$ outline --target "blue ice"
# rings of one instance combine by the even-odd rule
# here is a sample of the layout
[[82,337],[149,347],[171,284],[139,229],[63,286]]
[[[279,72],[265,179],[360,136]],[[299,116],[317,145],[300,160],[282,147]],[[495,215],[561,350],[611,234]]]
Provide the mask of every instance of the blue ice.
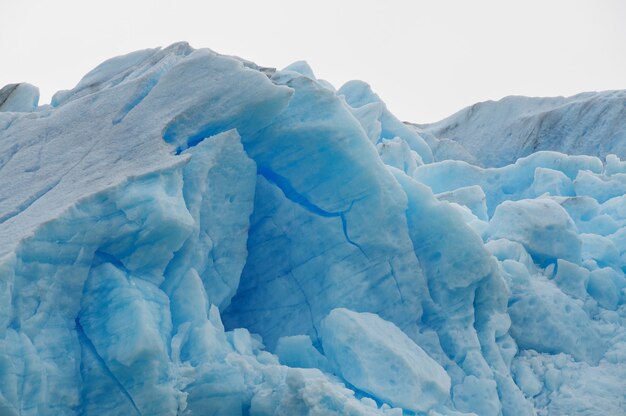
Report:
[[[302,60],[280,70],[181,43],[112,58],[92,70],[72,89],[56,93],[50,105],[37,106],[39,90],[30,84],[8,85],[0,93],[0,415],[489,415],[626,415],[626,214],[623,109],[623,92],[588,93],[569,98],[541,99],[511,98],[479,105],[434,125],[418,126],[399,121],[367,83],[353,80],[336,89]],[[511,138],[488,147],[476,137],[503,135]],[[583,145],[571,134],[585,130],[591,139]],[[538,126],[540,115],[549,112],[549,123]],[[519,142],[526,132],[536,145]],[[600,114],[615,122],[595,123]],[[591,149],[603,137],[602,151]]]

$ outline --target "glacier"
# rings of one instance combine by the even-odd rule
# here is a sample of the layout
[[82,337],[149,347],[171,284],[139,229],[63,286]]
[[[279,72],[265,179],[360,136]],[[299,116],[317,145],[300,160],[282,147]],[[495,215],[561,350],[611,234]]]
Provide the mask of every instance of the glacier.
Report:
[[39,89],[29,84],[10,84],[0,91],[0,415],[504,415],[626,415],[626,160],[625,92],[585,93],[571,98],[537,99],[516,97],[472,107],[433,125],[415,125],[398,120],[365,81],[350,81],[338,89],[316,76],[304,60],[280,70],[182,43],[149,49],[110,59],[92,70],[73,89],[56,92],[50,104],[38,105]]
[[569,154],[598,156],[603,159],[611,155],[618,155],[623,157],[626,152],[626,109],[623,104],[626,99],[626,91],[622,90],[582,93],[571,97],[552,97],[548,98],[515,96],[506,97],[498,101],[488,101],[475,104],[460,111],[438,122],[418,126],[424,134],[431,135],[452,145],[457,158],[470,157],[474,163],[487,167],[500,167],[513,163],[518,159],[538,151],[557,151]]

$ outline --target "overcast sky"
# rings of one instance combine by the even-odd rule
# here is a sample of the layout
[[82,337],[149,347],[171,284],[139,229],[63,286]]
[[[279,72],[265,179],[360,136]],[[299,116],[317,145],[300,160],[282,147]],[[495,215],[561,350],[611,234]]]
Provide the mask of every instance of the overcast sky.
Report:
[[361,79],[368,82],[397,116],[404,120],[418,122],[436,121],[472,103],[512,95],[548,96],[573,94],[591,90],[626,89],[626,0],[456,0],[407,1],[393,0],[299,1],[293,0],[243,1],[238,0],[206,1],[113,0],[105,1],[70,0],[0,0],[0,85],[24,81],[37,85],[41,91],[41,103],[48,103],[55,90],[72,88],[85,73],[107,58],[139,49],[166,45],[184,39],[196,48],[208,47],[218,52],[241,56],[262,65],[281,68],[296,60],[306,59],[319,77],[339,86],[349,79]]

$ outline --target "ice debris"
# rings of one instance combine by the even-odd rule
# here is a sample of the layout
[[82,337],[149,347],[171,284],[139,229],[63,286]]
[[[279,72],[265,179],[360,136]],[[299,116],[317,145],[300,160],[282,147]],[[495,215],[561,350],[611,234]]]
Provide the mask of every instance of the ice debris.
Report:
[[[566,99],[527,99],[518,97],[478,106],[429,127],[401,123],[365,82],[351,81],[337,90],[300,60],[281,71],[181,43],[113,58],[88,73],[74,89],[56,93],[51,104],[37,107],[38,89],[26,84],[8,85],[0,94],[0,415],[485,415],[624,415],[626,408],[626,218],[623,92],[589,93]],[[493,146],[490,134],[503,137]]]

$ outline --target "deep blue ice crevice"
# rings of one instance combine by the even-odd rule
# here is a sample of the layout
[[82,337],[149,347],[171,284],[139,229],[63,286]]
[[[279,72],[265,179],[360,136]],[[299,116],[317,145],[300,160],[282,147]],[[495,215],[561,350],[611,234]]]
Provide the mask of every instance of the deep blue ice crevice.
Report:
[[[247,153],[256,161],[259,171],[251,231],[248,240],[248,257],[238,293],[224,315],[225,327],[243,326],[262,335],[265,343],[272,350],[279,336],[307,334],[317,343],[315,333],[322,318],[334,307],[343,306],[376,312],[403,328],[415,324],[421,315],[420,293],[426,286],[407,233],[405,211],[406,197],[380,160],[375,148],[345,102],[315,80],[291,72],[271,77],[275,82],[286,84],[295,91],[287,108],[266,127],[251,137],[241,136]],[[289,275],[296,277],[306,295],[310,308],[304,303],[295,307],[286,293],[299,292]],[[389,261],[393,262],[397,285],[389,272]],[[387,296],[394,300],[383,305],[382,299]],[[312,327],[309,310],[313,310],[314,322]],[[381,291],[385,296],[373,295],[374,291]]]
[[[86,398],[81,405],[81,412],[87,414],[95,414],[96,411],[102,411],[105,409],[92,407],[95,402],[97,407],[107,403],[106,408],[110,411],[127,409],[128,414],[142,415],[131,395],[115,376],[108,367],[106,363],[96,350],[94,346],[86,335],[78,319],[76,322],[76,329],[81,347],[81,376],[83,381],[86,385],[82,393]],[[102,396],[107,395],[107,401],[102,397],[95,399],[91,396]],[[91,380],[92,376],[97,380]]]
[[395,273],[393,265],[391,261],[388,262],[391,276],[396,286],[398,293],[400,297],[401,302],[404,302],[404,297],[403,297],[401,288],[397,279],[395,275]]
[[[374,274],[384,292],[397,298],[397,303],[392,310],[397,308],[399,316],[413,321],[413,316],[419,316],[419,304],[412,302],[403,306],[408,310],[414,309],[413,315],[400,313],[402,303],[396,286],[390,276],[387,260],[367,258],[345,240],[340,218],[316,215],[286,198],[281,190],[259,176],[256,194],[257,200],[248,245],[249,255],[238,292],[225,316],[227,327],[243,320],[250,320],[248,326],[264,334],[264,341],[271,347],[276,328],[272,325],[266,326],[268,320],[255,322],[256,317],[266,316],[269,321],[288,319],[291,323],[293,334],[309,333],[315,341],[317,325],[332,303],[327,303],[324,298],[329,297],[340,303],[354,302],[368,295],[354,293],[345,283],[346,275],[358,281]],[[417,282],[407,282],[407,276],[416,271],[406,263],[412,252],[393,260],[399,264],[398,282],[408,293],[417,294]],[[280,295],[283,291],[300,293],[291,276],[296,278],[305,294],[308,305],[302,300],[302,307],[293,305],[293,296]],[[311,325],[309,310],[314,312],[315,322]],[[311,235],[307,231],[315,226],[319,231]],[[262,302],[263,296],[271,296],[271,302]],[[260,259],[273,258],[271,264]],[[379,299],[370,297],[373,306]],[[420,269],[416,262],[412,266]],[[279,336],[290,334],[285,332]]]
[[246,154],[241,143],[240,136],[236,130],[231,130],[212,137],[185,151],[191,157],[183,170],[183,194],[187,208],[193,219],[192,233],[169,265],[166,273],[174,281],[191,268],[195,269],[203,283],[210,302],[222,309],[228,306],[238,287],[241,273],[247,257],[246,244],[254,200],[256,181],[256,164]]
[[368,257],[363,248],[349,237],[346,215],[351,211],[353,206],[358,200],[351,201],[349,206],[345,211],[335,212],[329,212],[324,210],[307,200],[304,196],[300,194],[294,189],[286,178],[282,177],[269,169],[261,166],[258,170],[258,174],[262,176],[270,182],[280,188],[286,197],[291,201],[300,205],[308,211],[316,215],[324,217],[337,217],[341,219],[343,233],[347,242],[359,249],[364,256]]
[[[360,216],[366,199],[384,199],[372,194],[365,184],[372,183],[389,188],[389,194],[396,198],[397,185],[390,176],[379,177],[357,168],[366,164],[376,165],[376,171],[384,171],[381,162],[359,123],[353,116],[348,106],[331,91],[308,77],[288,77],[284,83],[295,91],[287,109],[276,117],[271,124],[252,137],[242,136],[246,151],[257,163],[261,172],[266,172],[288,195],[292,195],[313,210],[325,215],[345,214],[346,229],[349,229],[350,217],[356,214]],[[364,252],[369,252],[360,240],[357,230],[346,231],[347,239],[361,246]],[[380,217],[386,215],[381,205]]]

